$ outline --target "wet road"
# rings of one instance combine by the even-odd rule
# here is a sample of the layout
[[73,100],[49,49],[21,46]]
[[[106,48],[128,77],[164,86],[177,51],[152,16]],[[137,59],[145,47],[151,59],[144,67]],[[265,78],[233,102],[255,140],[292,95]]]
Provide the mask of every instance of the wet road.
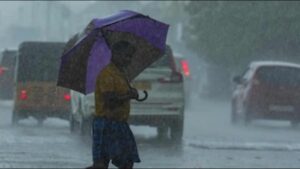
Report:
[[[252,167],[275,168],[283,167],[293,168],[291,167],[299,168],[300,164],[300,128],[291,128],[288,122],[268,121],[257,121],[248,127],[240,126],[232,126],[230,123],[230,111],[229,102],[216,100],[201,99],[195,96],[191,99],[190,106],[186,108],[185,119],[184,140],[182,145],[173,145],[169,144],[168,140],[162,141],[156,139],[156,132],[154,128],[146,127],[139,127],[131,126],[136,137],[142,162],[134,166],[137,168],[184,168],[217,167],[224,168],[229,167],[246,168]],[[30,118],[22,121],[19,126],[11,127],[10,123],[11,119],[12,101],[1,101],[0,106],[0,168],[7,168],[83,168],[91,164],[91,150],[89,142],[80,137],[69,132],[69,126],[68,122],[63,120],[52,118],[47,119],[42,127],[38,127],[36,121]]]

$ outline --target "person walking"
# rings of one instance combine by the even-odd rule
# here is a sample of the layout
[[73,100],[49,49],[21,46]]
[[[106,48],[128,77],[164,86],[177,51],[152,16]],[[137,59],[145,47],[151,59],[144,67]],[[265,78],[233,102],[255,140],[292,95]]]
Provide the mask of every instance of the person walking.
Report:
[[126,41],[120,41],[111,46],[112,57],[111,61],[99,74],[96,81],[95,98],[96,111],[94,115],[92,127],[93,139],[92,153],[93,155],[93,165],[87,168],[108,168],[110,160],[117,168],[133,168],[134,162],[140,162],[136,143],[132,132],[127,122],[130,114],[130,99],[138,99],[139,95],[136,89],[131,87],[128,79],[125,73],[125,67],[130,64],[132,57],[136,50],[133,45]]

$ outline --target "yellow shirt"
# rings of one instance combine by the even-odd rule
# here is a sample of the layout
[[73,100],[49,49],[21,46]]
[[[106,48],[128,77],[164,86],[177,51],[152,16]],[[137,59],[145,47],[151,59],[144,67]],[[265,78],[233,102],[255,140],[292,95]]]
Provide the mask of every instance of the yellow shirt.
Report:
[[101,117],[105,116],[109,118],[111,118],[122,121],[127,121],[129,116],[130,106],[130,101],[124,101],[122,105],[119,106],[112,110],[108,109],[109,108],[104,107],[104,98],[103,93],[108,92],[115,92],[119,94],[126,94],[129,90],[129,85],[125,77],[113,63],[110,63],[100,72],[98,76],[96,81],[95,98],[95,106],[96,104],[95,116]]

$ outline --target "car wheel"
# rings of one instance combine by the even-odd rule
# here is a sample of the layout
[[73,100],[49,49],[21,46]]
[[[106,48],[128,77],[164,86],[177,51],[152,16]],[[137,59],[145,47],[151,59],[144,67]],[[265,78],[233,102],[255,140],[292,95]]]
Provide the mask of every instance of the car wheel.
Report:
[[37,121],[38,121],[37,125],[41,127],[42,126],[43,126],[44,119],[42,118],[38,118]]
[[166,139],[168,136],[168,126],[158,126],[157,129],[157,138],[162,139]]
[[75,132],[76,128],[76,121],[75,121],[73,116],[71,112],[69,119],[70,127],[70,132],[73,133]]
[[292,128],[295,128],[299,126],[299,121],[297,120],[291,120],[290,123]]
[[170,133],[172,141],[176,142],[177,143],[181,143],[183,135],[183,130],[184,122],[183,118],[179,118],[173,122],[170,127],[171,131],[171,133]]
[[13,111],[12,116],[12,125],[15,126],[13,125],[18,125],[19,117],[17,113],[15,112],[17,111]]
[[91,120],[87,118],[88,119],[82,119],[81,130],[81,135],[83,136],[87,136],[89,137],[93,136],[91,135],[92,131],[91,133],[92,129],[92,122]]
[[237,122],[237,118],[236,109],[235,102],[232,102],[231,109],[231,124],[236,124]]
[[244,123],[242,124],[246,126],[250,124],[253,119],[252,118],[250,114],[250,111],[248,106],[244,105],[242,109],[242,113],[241,122]]

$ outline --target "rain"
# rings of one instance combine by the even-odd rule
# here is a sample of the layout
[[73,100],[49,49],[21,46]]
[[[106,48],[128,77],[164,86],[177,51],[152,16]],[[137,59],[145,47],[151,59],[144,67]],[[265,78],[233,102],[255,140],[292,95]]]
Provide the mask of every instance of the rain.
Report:
[[[169,25],[164,53],[138,75],[131,83],[142,99],[144,89],[148,95],[145,101],[130,100],[130,114],[128,122],[135,138],[141,162],[134,164],[133,168],[299,168],[300,164],[300,106],[300,49],[299,30],[300,2],[293,1],[119,1],[0,1],[0,8],[0,168],[85,168],[93,164],[92,141],[92,127],[93,114],[96,110],[94,92],[84,94],[78,90],[68,88],[69,83],[62,87],[58,82],[62,69],[60,64],[68,61],[61,58],[96,27],[92,21],[109,17],[123,10],[133,11]],[[76,71],[69,71],[68,76],[77,77],[83,69],[89,70],[87,61],[85,67],[73,66]],[[78,86],[84,86],[86,78],[77,78]],[[109,168],[118,168],[110,162]]]

